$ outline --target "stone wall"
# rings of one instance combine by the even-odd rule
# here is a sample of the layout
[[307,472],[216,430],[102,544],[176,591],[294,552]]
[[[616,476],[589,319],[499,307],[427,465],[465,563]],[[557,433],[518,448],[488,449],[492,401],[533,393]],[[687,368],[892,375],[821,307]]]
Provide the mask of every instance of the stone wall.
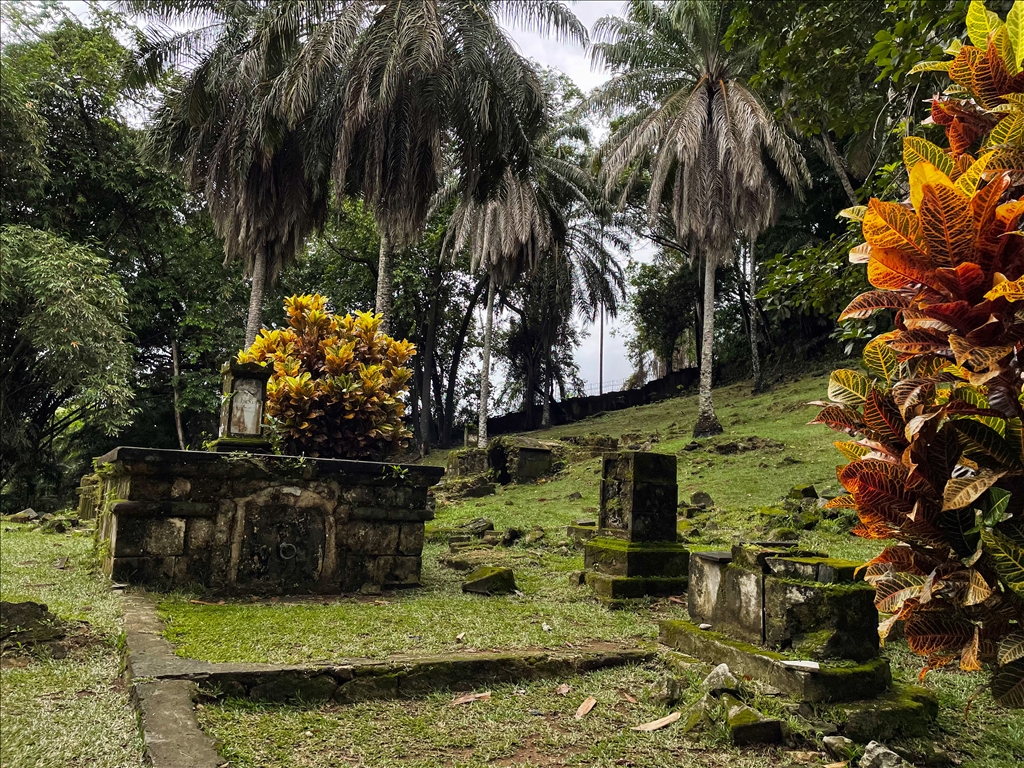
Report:
[[433,501],[427,491],[442,478],[443,470],[435,467],[399,466],[369,462],[258,455],[225,454],[120,447],[97,460],[102,506],[98,535],[106,545],[104,571],[114,580],[161,589],[200,587],[218,592],[271,593],[333,593],[356,590],[367,584],[388,587],[415,586],[419,583],[425,521],[433,518]]

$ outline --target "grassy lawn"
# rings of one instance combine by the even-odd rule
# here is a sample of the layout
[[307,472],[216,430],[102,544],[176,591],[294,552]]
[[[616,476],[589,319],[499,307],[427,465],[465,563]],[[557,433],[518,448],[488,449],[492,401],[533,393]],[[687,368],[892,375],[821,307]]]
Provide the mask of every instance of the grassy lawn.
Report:
[[[437,558],[448,548],[429,543],[424,550],[423,588],[376,597],[312,599],[299,602],[233,602],[222,605],[190,604],[188,595],[170,596],[159,605],[168,623],[167,635],[182,656],[208,660],[294,663],[350,657],[381,658],[392,654],[411,652],[430,654],[471,649],[565,648],[590,640],[655,641],[657,630],[651,611],[609,611],[599,606],[587,588],[569,586],[568,572],[582,568],[582,555],[541,546],[494,550],[494,562],[513,566],[522,596],[482,596],[462,593],[461,584],[466,574],[440,565]],[[465,632],[464,642],[456,643],[456,636]]]
[[[687,738],[679,724],[651,733],[632,732],[631,727],[665,716],[670,710],[650,699],[649,691],[661,673],[652,668],[632,667],[595,672],[584,678],[540,681],[518,686],[501,685],[491,688],[491,699],[452,706],[453,694],[439,693],[418,701],[372,702],[350,706],[329,705],[313,709],[284,706],[261,706],[235,701],[204,708],[199,718],[206,729],[224,744],[223,753],[237,768],[325,768],[343,765],[432,767],[439,766],[634,766],[650,768],[689,766],[728,766],[738,768],[787,764],[780,749],[739,751],[725,745],[725,734],[717,728]],[[594,710],[578,721],[573,715],[588,695],[599,700]],[[684,704],[699,699],[699,675],[695,673]],[[571,686],[567,695],[558,695],[554,689],[563,682]],[[630,703],[623,694],[631,695],[638,703]]]
[[110,591],[94,557],[91,531],[64,535],[45,535],[22,526],[4,524],[0,549],[0,597],[7,601],[31,600],[46,603],[52,612],[67,621],[88,623],[82,629],[83,641],[67,658],[24,661],[5,659],[0,672],[3,729],[0,739],[0,763],[6,768],[50,768],[54,766],[101,768],[137,768],[143,765],[142,746],[133,710],[120,677],[121,659],[118,597]]

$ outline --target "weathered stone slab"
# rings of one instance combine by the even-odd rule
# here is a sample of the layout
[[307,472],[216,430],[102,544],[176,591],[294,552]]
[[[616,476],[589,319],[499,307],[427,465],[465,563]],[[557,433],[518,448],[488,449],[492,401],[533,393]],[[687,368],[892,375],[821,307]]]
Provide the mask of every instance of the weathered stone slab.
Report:
[[467,592],[487,595],[508,594],[515,592],[517,587],[512,569],[508,568],[489,566],[481,566],[469,574],[466,580],[462,585],[462,591]]
[[633,451],[605,454],[603,461],[599,518],[598,522],[603,534],[619,535],[632,541],[676,541],[676,511],[678,500],[678,489],[676,481],[676,459],[675,455]]
[[889,741],[895,738],[928,737],[938,715],[938,703],[934,692],[919,686],[897,684],[888,692],[875,700],[844,705],[839,708],[846,718],[842,728],[845,736],[860,744],[874,740]]
[[842,702],[873,698],[887,690],[892,678],[888,662],[882,658],[876,658],[861,664],[831,664],[823,662],[804,668],[786,665],[791,657],[736,640],[718,632],[702,630],[690,622],[683,620],[660,621],[660,642],[709,663],[727,663],[734,674],[763,681],[802,701],[815,702]]
[[585,578],[588,586],[592,588],[600,601],[610,607],[622,607],[630,601],[648,596],[661,597],[683,594],[686,590],[687,577],[629,577],[613,576],[588,571]]
[[771,573],[777,576],[800,579],[828,584],[835,583],[848,583],[858,580],[857,570],[863,567],[863,563],[838,558],[820,557],[804,557],[786,556],[784,557],[770,557],[766,559],[766,564]]
[[594,572],[616,576],[639,576],[684,577],[688,574],[689,560],[689,550],[683,545],[666,542],[633,542],[615,538],[599,537],[589,541],[585,548],[585,568]]
[[133,699],[139,712],[147,762],[154,768],[220,768],[224,762],[217,751],[215,743],[199,726],[194,710],[195,683],[184,680],[170,680],[137,684],[133,690]]
[[715,607],[718,601],[725,568],[731,561],[731,552],[717,551],[707,551],[703,552],[691,552],[689,563],[689,584],[687,596],[688,603],[687,607],[690,617],[699,623],[712,623]]
[[490,472],[496,481],[504,485],[513,482],[529,482],[550,474],[554,467],[553,448],[561,448],[560,443],[548,442],[524,437],[500,436],[491,441],[487,449]]
[[462,450],[451,451],[448,456],[446,471],[449,476],[458,477],[464,477],[485,474],[488,470],[488,450],[476,448],[467,448]]
[[595,523],[591,525],[586,525],[576,524],[567,526],[566,531],[567,537],[572,540],[576,548],[581,548],[585,547],[586,543],[592,539],[599,533]]

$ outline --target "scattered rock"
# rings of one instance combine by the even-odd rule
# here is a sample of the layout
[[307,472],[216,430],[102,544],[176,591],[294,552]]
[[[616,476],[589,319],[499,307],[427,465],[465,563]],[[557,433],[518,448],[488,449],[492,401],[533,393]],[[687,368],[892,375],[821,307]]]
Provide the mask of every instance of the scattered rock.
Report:
[[953,761],[947,751],[932,741],[928,740],[922,740],[910,746],[898,746],[893,748],[904,760],[916,766],[927,766],[937,768],[946,768],[953,765]]
[[673,676],[665,676],[656,683],[652,691],[652,698],[656,701],[668,707],[674,706],[684,697],[688,684],[686,680]]
[[491,565],[496,559],[494,551],[489,549],[475,549],[442,555],[439,559],[440,564],[458,571],[471,571],[484,565]]
[[713,450],[719,454],[724,455],[729,455],[759,450],[781,450],[785,448],[784,444],[770,439],[755,437],[749,437],[713,446]]
[[476,518],[467,523],[460,525],[457,529],[458,532],[474,536],[481,537],[486,532],[494,529],[494,524],[489,518]]
[[715,697],[720,697],[723,693],[739,694],[740,686],[739,682],[731,672],[727,664],[723,663],[713,669],[709,675],[705,678],[701,685],[701,689]]
[[838,761],[851,760],[856,752],[856,745],[852,740],[838,735],[827,735],[822,740],[825,751],[833,758]]
[[771,529],[768,534],[768,538],[773,541],[795,541],[799,539],[799,533],[792,528],[784,527]]
[[782,722],[778,720],[765,718],[761,713],[726,693],[722,698],[726,708],[726,721],[734,746],[743,746],[757,744],[781,744],[784,738]]
[[523,536],[523,532],[519,528],[509,527],[503,534],[501,540],[501,545],[505,547],[511,546]]
[[31,522],[39,518],[40,516],[33,508],[27,508],[9,517],[9,521],[17,523],[24,523]]
[[488,566],[484,566],[472,571],[461,587],[464,592],[488,595],[509,594],[515,592],[517,588],[512,569],[508,568]]
[[61,534],[66,533],[72,526],[71,521],[67,518],[55,517],[42,524],[41,529],[42,533]]
[[586,577],[586,572],[581,570],[582,571],[574,571],[569,574],[569,581],[570,585],[576,587],[584,586],[586,582],[585,575]]
[[382,589],[380,585],[370,582],[366,582],[359,589],[360,594],[371,596],[378,596],[382,594]]
[[818,499],[818,494],[814,485],[796,485],[798,486],[793,486],[787,494],[788,498],[799,501],[805,499]]
[[690,452],[700,449],[700,444],[696,441],[692,441],[682,448],[685,451]]
[[701,511],[698,507],[690,505],[685,502],[680,502],[677,508],[677,517],[684,519],[691,519],[697,515]]
[[543,529],[539,527],[536,527],[526,534],[524,538],[524,542],[529,545],[535,544],[540,541],[545,537],[545,533]]
[[860,768],[911,768],[909,763],[905,761],[896,753],[877,741],[872,741],[865,746],[864,754],[861,758],[859,764]]
[[691,496],[691,504],[696,507],[706,509],[714,506],[714,502],[711,496],[707,492],[701,491],[696,491]]
[[582,499],[582,493],[577,491],[570,494],[566,497],[570,500],[577,500]]
[[16,602],[0,601],[0,653],[19,652],[32,653],[46,649],[53,658],[62,658],[66,656],[66,650],[62,642],[67,634],[67,627],[64,622],[50,612],[47,605],[33,602]]
[[485,544],[496,545],[503,543],[503,533],[491,530],[493,531],[486,531],[483,535],[482,539]]

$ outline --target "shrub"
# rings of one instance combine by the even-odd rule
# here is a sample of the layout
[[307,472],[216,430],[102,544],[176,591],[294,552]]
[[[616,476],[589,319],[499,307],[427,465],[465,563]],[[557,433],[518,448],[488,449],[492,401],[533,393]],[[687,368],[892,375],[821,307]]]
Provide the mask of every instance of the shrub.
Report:
[[318,294],[286,298],[284,306],[288,319],[288,329],[263,329],[250,348],[239,353],[238,361],[271,364],[275,370],[267,385],[267,418],[288,453],[331,458],[382,459],[405,445],[412,435],[404,425],[406,387],[412,374],[406,365],[416,351],[410,342],[396,340],[378,331],[382,317],[368,313],[340,316],[328,312],[326,299]]
[[[874,289],[855,299],[839,318],[866,318],[879,309],[895,310],[895,330],[872,339],[863,352],[867,375],[851,370],[834,371],[818,422],[854,436],[855,440],[835,444],[850,461],[837,472],[848,493],[830,504],[855,508],[860,521],[854,532],[867,538],[896,540],[867,565],[865,576],[875,586],[877,609],[891,616],[878,627],[883,640],[895,622],[902,621],[910,648],[928,659],[922,672],[956,662],[966,671],[992,670],[992,693],[1001,704],[1024,707],[1024,394],[1024,239],[1019,229],[1023,206],[1020,171],[1024,170],[1024,38],[974,2],[967,17],[971,45],[953,44],[951,62],[925,63],[916,69],[947,70],[954,84],[932,103],[931,120],[945,128],[948,150],[916,136],[904,141],[904,163],[909,173],[910,201],[902,204],[878,200],[844,213],[861,220],[865,243],[851,250],[851,261],[867,264],[867,276]],[[1012,29],[1024,29],[1024,1],[1012,10]]]

